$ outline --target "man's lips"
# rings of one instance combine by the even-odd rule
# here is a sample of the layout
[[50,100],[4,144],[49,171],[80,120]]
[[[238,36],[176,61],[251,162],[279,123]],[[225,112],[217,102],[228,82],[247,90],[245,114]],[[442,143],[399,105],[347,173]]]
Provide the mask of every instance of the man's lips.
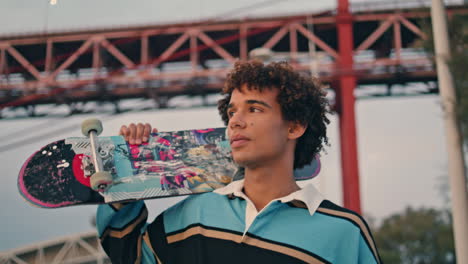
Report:
[[232,148],[239,147],[247,143],[247,142],[251,140],[247,137],[240,135],[235,135],[230,139],[230,143]]

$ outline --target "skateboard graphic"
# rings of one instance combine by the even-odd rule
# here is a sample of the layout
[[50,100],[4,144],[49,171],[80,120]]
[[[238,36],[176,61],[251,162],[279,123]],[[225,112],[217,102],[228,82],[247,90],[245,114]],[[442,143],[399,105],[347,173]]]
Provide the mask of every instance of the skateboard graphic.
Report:
[[[194,194],[213,191],[243,177],[243,173],[232,160],[229,142],[226,137],[225,128],[213,128],[201,130],[190,130],[152,133],[147,144],[129,145],[122,136],[98,137],[103,128],[98,120],[87,120],[83,123],[82,130],[87,137],[74,137],[56,141],[43,147],[32,155],[23,165],[19,173],[18,182],[19,191],[26,201],[36,206],[47,208],[55,208],[76,205],[120,202]],[[320,161],[316,157],[311,164],[294,172],[296,180],[304,180],[314,178],[320,171]]]

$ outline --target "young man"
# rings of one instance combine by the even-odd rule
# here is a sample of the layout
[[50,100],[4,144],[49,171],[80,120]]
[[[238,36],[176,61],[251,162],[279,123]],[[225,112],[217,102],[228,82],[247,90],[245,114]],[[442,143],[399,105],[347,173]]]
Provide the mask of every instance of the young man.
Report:
[[[367,224],[359,215],[325,200],[311,184],[301,189],[294,180],[293,170],[311,162],[313,157],[320,152],[327,141],[326,131],[328,107],[324,92],[312,79],[301,76],[285,63],[274,63],[267,65],[254,61],[237,64],[228,76],[222,92],[225,96],[218,104],[219,113],[227,126],[234,161],[245,169],[244,180],[234,182],[213,192],[189,197],[162,213],[151,224],[146,224],[147,212],[143,202],[99,206],[97,218],[98,230],[103,247],[114,263],[380,263],[376,247]],[[121,132],[132,144],[147,140],[151,127],[147,124],[132,125],[128,127],[122,126]]]

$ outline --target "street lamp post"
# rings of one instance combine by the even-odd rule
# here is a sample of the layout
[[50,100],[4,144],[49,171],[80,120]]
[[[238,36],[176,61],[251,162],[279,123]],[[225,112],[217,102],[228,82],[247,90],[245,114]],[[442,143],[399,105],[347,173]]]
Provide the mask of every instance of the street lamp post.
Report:
[[437,73],[445,125],[448,154],[448,170],[450,181],[453,229],[455,244],[455,251],[457,259],[457,263],[468,263],[468,200],[465,173],[465,166],[463,154],[463,144],[459,124],[455,110],[456,102],[456,95],[452,76],[448,64],[450,57],[450,49],[447,30],[447,24],[445,14],[445,10],[442,0],[432,0],[431,11],[437,69]]

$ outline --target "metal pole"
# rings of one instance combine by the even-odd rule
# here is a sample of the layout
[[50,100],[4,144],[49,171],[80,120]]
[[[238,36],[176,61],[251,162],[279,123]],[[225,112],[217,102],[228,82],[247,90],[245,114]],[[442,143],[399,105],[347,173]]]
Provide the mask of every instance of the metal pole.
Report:
[[432,20],[435,49],[435,54],[440,94],[444,113],[444,117],[448,154],[448,170],[450,182],[453,220],[453,228],[457,263],[468,263],[468,201],[463,152],[463,141],[461,136],[460,129],[455,110],[456,100],[454,85],[451,73],[448,66],[448,61],[450,58],[450,48],[448,39],[447,24],[445,14],[445,9],[442,0],[432,0],[431,14]]
[[339,88],[338,86],[339,95],[337,100],[340,117],[340,139],[342,171],[343,193],[343,202],[345,207],[361,214],[360,190],[358,160],[356,128],[355,113],[355,103],[354,90],[356,86],[356,77],[353,71],[353,18],[349,10],[349,4],[348,0],[338,0],[337,26],[338,34],[339,58],[338,62],[339,68]]

